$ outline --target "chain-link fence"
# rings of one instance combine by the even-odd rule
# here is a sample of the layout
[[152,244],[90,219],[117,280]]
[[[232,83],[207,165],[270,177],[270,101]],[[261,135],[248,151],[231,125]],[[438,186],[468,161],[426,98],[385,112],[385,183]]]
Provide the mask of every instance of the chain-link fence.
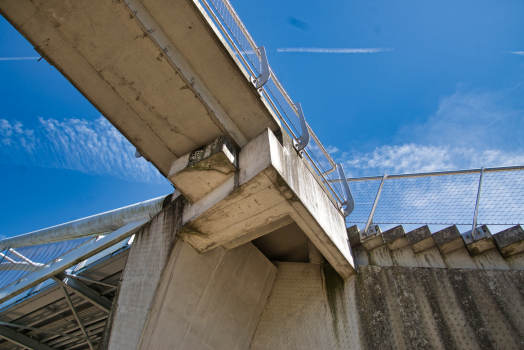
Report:
[[72,251],[85,244],[95,241],[97,238],[90,237],[73,240],[18,248],[7,248],[0,251],[0,291],[26,277],[31,273],[47,267],[60,259],[64,255]]
[[[262,59],[257,46],[228,0],[200,0],[204,7],[227,40],[229,44],[253,78],[259,77],[262,72]],[[310,142],[303,150],[305,158],[310,162],[312,171],[325,185],[331,198],[339,204],[346,202],[344,189],[336,182],[338,178],[337,167],[334,161],[309,126]],[[271,71],[271,75],[268,81],[260,90],[261,94],[279,117],[284,127],[290,136],[296,140],[304,133],[301,127],[298,110],[273,71]]]
[[355,201],[355,210],[346,218],[348,223],[399,224],[469,225],[515,225],[524,223],[524,167],[507,167],[505,168],[492,168],[447,172],[419,174],[393,175],[347,179]]

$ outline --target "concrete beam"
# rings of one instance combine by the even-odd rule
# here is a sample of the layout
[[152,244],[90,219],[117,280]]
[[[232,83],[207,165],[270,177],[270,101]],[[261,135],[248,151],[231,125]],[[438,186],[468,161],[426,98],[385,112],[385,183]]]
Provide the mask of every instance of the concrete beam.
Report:
[[204,197],[235,174],[237,170],[237,153],[231,141],[225,136],[222,136],[211,143],[205,146],[187,154],[174,161],[169,172],[168,178],[187,200],[192,203]]
[[313,243],[340,274],[345,278],[355,273],[345,225],[344,217],[334,205],[292,146],[292,141],[285,136],[282,145],[270,130],[266,130],[244,147],[239,154],[239,169],[238,176],[232,177],[205,197],[188,206],[183,215],[183,226],[178,234],[199,252],[205,252],[222,245],[228,247],[229,243],[254,232],[264,232],[265,227],[288,216],[292,218]]
[[368,236],[362,231],[359,232],[361,244],[363,245],[366,250],[370,250],[378,247],[384,245],[385,242],[382,233],[382,231],[378,225],[373,225],[376,233],[372,235]]
[[0,326],[0,336],[24,348],[35,350],[51,350],[53,349],[37,341],[24,335],[4,326]]
[[433,238],[432,234],[427,225],[415,229],[405,234],[408,242],[411,246],[414,252],[414,253],[418,253],[424,250],[435,246],[435,242]]
[[383,235],[384,242],[388,245],[388,248],[393,251],[397,250],[409,245],[404,228],[400,225],[390,229],[384,232]]
[[459,231],[455,225],[446,228],[437,232],[433,234],[434,239],[439,249],[442,254],[446,254],[456,250],[464,247],[465,245],[464,241]]
[[475,229],[477,238],[473,239],[470,230],[462,235],[464,241],[469,252],[473,256],[478,255],[492,249],[496,248],[495,242],[487,226],[483,225]]

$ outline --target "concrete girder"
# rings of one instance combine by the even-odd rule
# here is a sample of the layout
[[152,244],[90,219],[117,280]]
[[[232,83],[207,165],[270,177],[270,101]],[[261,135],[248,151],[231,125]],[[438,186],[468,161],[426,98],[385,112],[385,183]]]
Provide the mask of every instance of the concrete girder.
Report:
[[4,326],[0,326],[0,336],[25,348],[33,350],[51,350],[53,349],[37,341],[24,335]]

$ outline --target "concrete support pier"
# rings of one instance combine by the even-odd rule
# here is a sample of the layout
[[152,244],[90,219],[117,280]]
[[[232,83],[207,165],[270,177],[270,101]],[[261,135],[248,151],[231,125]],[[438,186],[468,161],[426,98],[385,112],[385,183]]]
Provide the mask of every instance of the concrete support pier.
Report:
[[[178,189],[172,197],[172,202],[136,235],[111,313],[101,348],[114,349],[246,349],[250,347],[274,283],[278,263],[270,261],[267,256],[277,255],[284,260],[305,261],[302,268],[315,270],[316,282],[323,280],[319,275],[323,262],[328,261],[330,270],[341,281],[355,274],[353,259],[348,240],[343,216],[292,146],[292,140],[286,137],[279,139],[268,128],[238,151],[225,136],[174,161],[169,176]],[[323,293],[322,284],[316,292]]]

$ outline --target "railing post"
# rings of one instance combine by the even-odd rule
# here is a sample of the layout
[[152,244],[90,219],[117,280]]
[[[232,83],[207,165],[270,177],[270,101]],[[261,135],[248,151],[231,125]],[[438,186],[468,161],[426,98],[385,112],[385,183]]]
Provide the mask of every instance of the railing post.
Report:
[[472,239],[475,240],[477,221],[477,216],[479,207],[481,191],[483,176],[484,170],[483,166],[481,169],[477,194],[475,209],[471,233],[472,235]]
[[[339,177],[341,180],[345,195],[345,202],[341,204],[341,208],[343,212],[344,217],[348,216],[354,209],[355,205],[354,200],[345,175],[343,168],[341,164],[337,164],[338,171],[339,173]],[[347,206],[344,210],[343,206]]]
[[256,78],[252,79],[254,80],[253,82],[257,90],[258,89],[259,89],[266,84],[270,77],[271,73],[268,62],[266,54],[265,48],[266,47],[262,46],[258,48],[260,55],[262,67],[262,72],[260,76]]
[[308,126],[304,116],[302,110],[300,103],[296,102],[295,105],[296,109],[297,109],[302,133],[298,139],[293,141],[294,145],[294,146],[299,152],[303,150],[308,144],[310,139],[310,135]]
[[364,230],[364,235],[368,236],[370,227],[372,225],[373,221],[374,212],[375,212],[379,199],[384,183],[388,176],[387,174],[384,174],[374,202],[371,212],[365,227]]

